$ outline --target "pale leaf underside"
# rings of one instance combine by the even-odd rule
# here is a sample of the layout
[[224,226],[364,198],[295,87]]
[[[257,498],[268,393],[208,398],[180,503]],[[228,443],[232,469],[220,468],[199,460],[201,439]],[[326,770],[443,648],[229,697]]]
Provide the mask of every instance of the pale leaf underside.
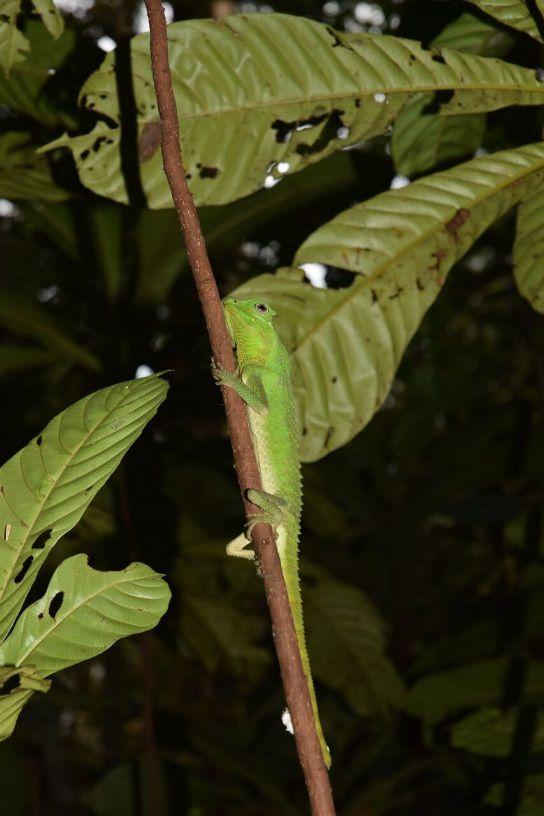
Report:
[[167,384],[156,375],[103,389],[79,401],[54,418],[40,434],[0,468],[0,641],[5,637],[24,601],[39,568],[58,539],[76,524],[93,498],[117,466],[122,457],[156,411],[166,394]]
[[301,459],[311,462],[349,441],[366,425],[386,397],[405,350],[426,312],[440,292],[451,267],[490,225],[525,197],[532,195],[544,180],[544,144],[536,144],[475,159],[443,172],[430,175],[402,189],[389,191],[349,209],[313,233],[295,254],[295,264],[318,262],[354,272],[353,284],[336,290],[314,288],[306,283],[302,271],[289,270],[273,275],[261,275],[239,288],[235,294],[241,297],[263,297],[278,313],[278,326],[291,356],[301,435]]
[[[323,24],[299,17],[277,14],[253,14],[222,18],[218,21],[197,20],[174,23],[168,27],[170,60],[179,115],[184,161],[197,204],[222,204],[262,188],[267,176],[281,177],[282,171],[291,173],[343,147],[385,132],[413,93],[451,89],[453,96],[441,109],[442,113],[456,115],[497,109],[510,105],[539,105],[544,101],[544,86],[532,71],[497,60],[483,58],[447,49],[424,49],[419,43],[388,36],[340,33]],[[132,63],[139,132],[140,169],[143,188],[152,209],[173,206],[162,166],[159,123],[150,65],[148,34],[132,39]],[[82,182],[95,192],[118,201],[128,200],[119,161],[119,128],[100,120],[91,133],[75,137],[62,136],[47,147],[66,146],[72,150]],[[82,87],[80,100],[85,107],[117,123],[119,117],[115,72],[115,52],[110,53]]]

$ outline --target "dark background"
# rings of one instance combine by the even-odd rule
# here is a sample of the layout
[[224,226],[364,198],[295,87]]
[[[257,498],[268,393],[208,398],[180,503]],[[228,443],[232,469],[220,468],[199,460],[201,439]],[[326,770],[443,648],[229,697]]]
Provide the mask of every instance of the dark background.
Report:
[[[167,615],[154,632],[122,641],[101,657],[55,676],[50,693],[36,696],[21,716],[13,738],[0,746],[0,814],[43,816],[167,816],[260,816],[307,813],[306,797],[292,742],[281,726],[282,692],[272,650],[261,584],[248,564],[226,562],[224,546],[240,529],[242,521],[220,395],[209,373],[209,348],[191,278],[186,269],[153,300],[149,284],[166,258],[177,258],[179,240],[172,212],[156,215],[165,226],[154,264],[141,264],[141,247],[153,237],[138,208],[111,204],[80,187],[68,156],[54,170],[74,195],[68,206],[20,201],[0,219],[2,289],[11,296],[38,304],[60,330],[99,357],[104,371],[97,374],[58,356],[32,366],[2,365],[0,452],[4,462],[66,406],[94,390],[133,376],[139,365],[172,370],[170,396],[76,529],[58,544],[32,595],[39,595],[55,565],[74,552],[87,551],[94,567],[114,569],[140,559],[166,575],[175,595]],[[387,653],[407,689],[423,678],[500,657],[505,663],[498,683],[481,675],[487,695],[464,703],[456,681],[431,680],[430,697],[461,696],[455,712],[430,726],[409,712],[378,704],[372,690],[382,683],[379,668],[369,666],[358,682],[369,686],[367,715],[353,705],[345,683],[317,683],[317,692],[333,755],[332,780],[339,812],[347,816],[542,813],[544,760],[540,720],[544,686],[528,682],[529,664],[543,659],[542,461],[544,385],[543,322],[516,292],[511,273],[512,215],[492,228],[456,268],[409,348],[386,403],[369,426],[345,448],[304,469],[305,511],[302,545],[303,591],[314,591],[321,574],[366,594],[386,623]],[[311,231],[342,210],[389,187],[395,172],[383,138],[348,153],[346,183],[273,210],[256,227],[249,210],[239,231],[229,230],[209,249],[223,295],[251,276],[290,263],[294,250]],[[77,33],[78,45],[46,91],[86,132],[90,122],[77,109],[77,88],[104,56],[95,42],[107,34],[123,46],[139,3],[98,1],[91,9],[67,14],[67,25]],[[473,7],[460,2],[377,2],[385,16],[380,30],[429,42],[445,24]],[[325,4],[311,0],[251,4],[175,1],[175,20],[233,10],[286,11],[353,31],[355,2]],[[482,706],[493,706],[512,715],[502,756],[455,746],[454,726]],[[492,150],[540,140],[538,111],[510,109],[489,116],[484,145]],[[2,129],[30,131],[44,143],[62,132],[2,108]],[[339,641],[330,647],[316,612],[307,616],[312,651],[349,648]],[[521,36],[509,59],[525,65],[539,65],[538,45]],[[35,344],[31,325],[25,337],[0,328],[0,343]],[[52,229],[50,220],[66,206],[72,214],[67,234]],[[328,285],[343,285],[342,275],[330,269]],[[111,268],[118,283],[116,295],[107,290]],[[327,174],[327,159],[308,172]],[[222,220],[222,212],[206,210],[205,218]]]

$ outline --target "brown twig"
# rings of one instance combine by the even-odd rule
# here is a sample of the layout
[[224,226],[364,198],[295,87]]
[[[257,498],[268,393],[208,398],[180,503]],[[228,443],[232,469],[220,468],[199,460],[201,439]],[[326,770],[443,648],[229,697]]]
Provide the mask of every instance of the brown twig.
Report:
[[[150,41],[153,75],[161,123],[161,143],[164,167],[183,232],[188,258],[192,269],[208,332],[213,355],[219,366],[229,371],[235,371],[235,361],[224,318],[218,291],[209,260],[194,201],[187,185],[182,160],[177,112],[168,59],[168,45],[165,19],[161,0],[145,0],[150,26]],[[261,568],[272,624],[272,629],[288,707],[293,725],[298,754],[303,771],[313,816],[334,816],[335,812],[328,774],[323,759],[314,723],[309,691],[301,661],[287,593],[273,532],[269,525],[258,524],[253,529],[252,540]],[[261,488],[261,483],[249,430],[245,405],[231,388],[223,390],[227,420],[239,483],[248,517],[256,512],[256,508],[245,499],[248,488]]]

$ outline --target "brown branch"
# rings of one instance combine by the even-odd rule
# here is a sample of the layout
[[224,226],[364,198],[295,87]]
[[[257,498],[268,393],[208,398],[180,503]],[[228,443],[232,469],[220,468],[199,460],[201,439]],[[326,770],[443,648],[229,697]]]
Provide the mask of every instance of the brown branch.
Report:
[[[210,264],[195,205],[186,181],[181,153],[177,112],[168,60],[168,45],[165,19],[161,0],[145,0],[150,26],[150,41],[153,75],[161,123],[161,143],[164,167],[183,232],[188,258],[192,269],[208,332],[213,355],[219,366],[229,371],[235,371],[235,362],[217,287]],[[293,725],[298,754],[303,771],[313,816],[334,816],[335,812],[329,779],[316,732],[308,686],[301,661],[285,583],[272,529],[269,525],[258,524],[253,529],[252,540],[261,568],[272,624],[272,628],[287,704]],[[238,479],[248,517],[257,511],[245,498],[248,488],[260,488],[261,484],[248,424],[245,405],[232,389],[224,388],[223,393],[227,420]]]

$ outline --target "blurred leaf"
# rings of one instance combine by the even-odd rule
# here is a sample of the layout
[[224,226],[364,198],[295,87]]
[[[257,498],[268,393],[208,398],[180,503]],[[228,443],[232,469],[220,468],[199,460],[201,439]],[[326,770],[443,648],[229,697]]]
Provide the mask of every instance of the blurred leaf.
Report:
[[256,641],[262,638],[263,632],[262,622],[253,616],[246,614],[222,599],[202,596],[185,590],[182,597],[181,623],[180,623],[182,636],[188,649],[199,658],[210,672],[228,665],[237,672],[244,673],[251,669],[257,674],[270,662],[269,652],[261,646],[256,645]]
[[47,31],[57,40],[64,31],[64,20],[59,10],[53,0],[32,0],[33,5],[40,16]]
[[17,371],[21,371],[36,367],[40,367],[50,362],[52,358],[50,354],[40,349],[27,346],[18,346],[5,344],[0,347],[0,375],[10,374]]
[[338,289],[319,289],[308,285],[301,270],[281,270],[275,275],[260,275],[235,290],[236,297],[263,297],[278,312],[277,325],[291,357],[301,433],[301,460],[313,461],[351,440],[370,420],[386,398],[399,363],[425,312],[440,293],[450,269],[490,225],[519,201],[541,187],[544,176],[544,144],[536,144],[475,159],[451,169],[425,177],[404,188],[386,192],[350,208],[317,230],[301,245],[294,258],[294,264],[317,262],[353,272],[353,283]]
[[[292,173],[345,147],[385,132],[412,94],[422,91],[451,89],[455,93],[441,111],[446,114],[488,111],[515,104],[541,105],[544,100],[544,87],[530,70],[445,49],[429,51],[416,42],[392,37],[358,33],[346,34],[311,20],[284,14],[258,14],[172,23],[168,28],[170,61],[182,126],[184,160],[191,188],[199,204],[224,204],[262,188],[268,176],[281,177],[281,170]],[[138,121],[141,183],[151,209],[173,207],[170,191],[163,171],[157,109],[151,74],[148,34],[132,38],[132,67]],[[72,138],[65,134],[44,148],[67,147],[71,149],[83,184],[96,193],[126,204],[127,195],[119,157],[120,129],[99,121],[90,133]],[[115,71],[115,51],[111,51],[82,87],[80,98],[84,107],[117,123],[119,116]]]
[[[123,272],[123,228],[122,209],[118,206],[105,203],[100,203],[88,209],[90,224],[93,234],[96,254],[100,264],[107,292],[110,300],[115,298],[119,291]],[[150,234],[147,240],[152,240]]]
[[303,590],[303,598],[310,660],[315,677],[340,692],[357,712],[365,716],[388,716],[391,708],[400,708],[403,694],[403,687],[394,667],[385,656],[385,626],[381,617],[375,608],[360,590],[336,580],[320,578],[315,586]]
[[513,250],[514,264],[514,277],[521,295],[526,298],[537,312],[544,313],[544,220],[542,214],[544,210],[544,194],[540,191],[522,201],[518,209],[516,237]]
[[[451,742],[454,748],[460,748],[477,755],[499,758],[507,758],[510,754],[517,721],[518,709],[510,709],[504,712],[497,708],[484,708],[464,718],[453,726],[451,730]],[[538,752],[544,750],[544,717],[540,715],[533,739],[531,751]]]
[[44,309],[35,302],[28,299],[18,293],[3,291],[0,301],[0,326],[17,335],[30,338],[41,343],[57,356],[94,371],[101,371],[101,366],[96,357],[67,337],[60,331]]
[[0,799],[0,816],[25,816],[25,806],[27,805],[28,783],[25,765],[18,753],[11,744],[2,744],[0,748],[0,766],[2,770],[2,795]]
[[[208,252],[212,254],[233,247],[243,238],[247,240],[258,227],[269,222],[276,216],[282,216],[309,203],[325,197],[335,191],[353,188],[357,179],[352,159],[348,153],[339,153],[324,160],[316,167],[311,166],[292,176],[285,178],[272,189],[262,190],[223,207],[200,207],[199,214]],[[146,209],[141,212],[137,235],[140,263],[140,277],[136,297],[138,301],[158,303],[163,300],[175,279],[187,269],[187,258],[180,230],[179,220],[175,210],[157,211]]]
[[45,204],[38,200],[32,200],[20,206],[24,215],[25,221],[47,236],[50,241],[57,245],[60,250],[72,261],[79,261],[78,239],[76,232],[76,211],[73,202],[67,203],[58,202]]
[[50,163],[47,157],[36,155],[37,145],[31,142],[27,134],[20,132],[11,132],[0,136],[0,197],[16,200],[23,199],[40,199],[46,201],[64,201],[71,195],[55,182],[51,173]]
[[32,585],[39,568],[57,541],[77,523],[95,495],[116,468],[120,460],[154,414],[166,395],[167,383],[156,376],[152,376],[112,386],[85,397],[55,417],[38,436],[0,468],[0,533],[3,537],[3,546],[0,550],[0,639],[6,636]]
[[135,806],[133,773],[129,763],[124,763],[115,767],[99,779],[94,785],[86,798],[88,804],[97,816],[133,816]]
[[122,571],[103,572],[92,569],[88,564],[86,555],[80,554],[67,559],[55,570],[44,596],[27,608],[19,617],[13,629],[0,649],[0,664],[19,666],[30,665],[46,676],[97,655],[111,647],[119,638],[149,630],[155,626],[166,611],[171,595],[168,585],[161,576],[144,564],[134,562]]
[[[397,117],[391,143],[392,155],[398,172],[409,176],[421,174],[437,165],[471,154],[481,144],[486,124],[486,116],[481,114],[472,114],[457,116],[443,116],[431,111],[434,97],[433,93],[415,95]],[[431,44],[435,48],[447,46],[463,52],[490,57],[500,57],[507,53],[514,43],[513,38],[495,26],[471,14],[466,13],[444,28]]]
[[[76,33],[67,28],[55,42],[41,23],[35,20],[27,20],[25,26],[25,37],[19,32],[31,50],[31,56],[27,59],[23,56],[24,61],[13,65],[8,78],[0,71],[0,104],[6,105],[14,111],[31,118],[49,128],[60,125],[74,126],[73,117],[53,104],[45,92],[47,85],[76,45]],[[1,36],[0,32],[0,54],[2,54]]]
[[543,41],[536,23],[531,13],[525,0],[467,0],[503,24],[511,27],[523,33],[528,34],[535,39],[541,42]]
[[11,666],[0,666],[0,741],[8,738],[12,733],[21,710],[28,701],[35,691],[48,692],[50,685],[50,681],[44,679],[34,667],[27,667],[15,668]]
[[[418,681],[409,691],[406,700],[406,709],[411,715],[422,719],[427,726],[432,726],[461,710],[480,707],[497,705],[502,695],[508,663],[505,657],[471,663],[448,671],[435,674]],[[539,700],[544,692],[544,662],[530,661],[524,689],[524,701]]]
[[[544,774],[532,774],[524,776],[521,801],[516,810],[516,816],[541,816],[544,806]],[[504,798],[504,784],[495,784],[491,788],[485,799],[485,803],[491,805],[502,806]]]
[[23,61],[26,59],[26,53],[31,49],[28,40],[16,26],[17,17],[20,10],[21,0],[3,0],[1,11],[0,26],[0,65],[4,70],[6,77],[10,77],[10,72],[14,65]]

